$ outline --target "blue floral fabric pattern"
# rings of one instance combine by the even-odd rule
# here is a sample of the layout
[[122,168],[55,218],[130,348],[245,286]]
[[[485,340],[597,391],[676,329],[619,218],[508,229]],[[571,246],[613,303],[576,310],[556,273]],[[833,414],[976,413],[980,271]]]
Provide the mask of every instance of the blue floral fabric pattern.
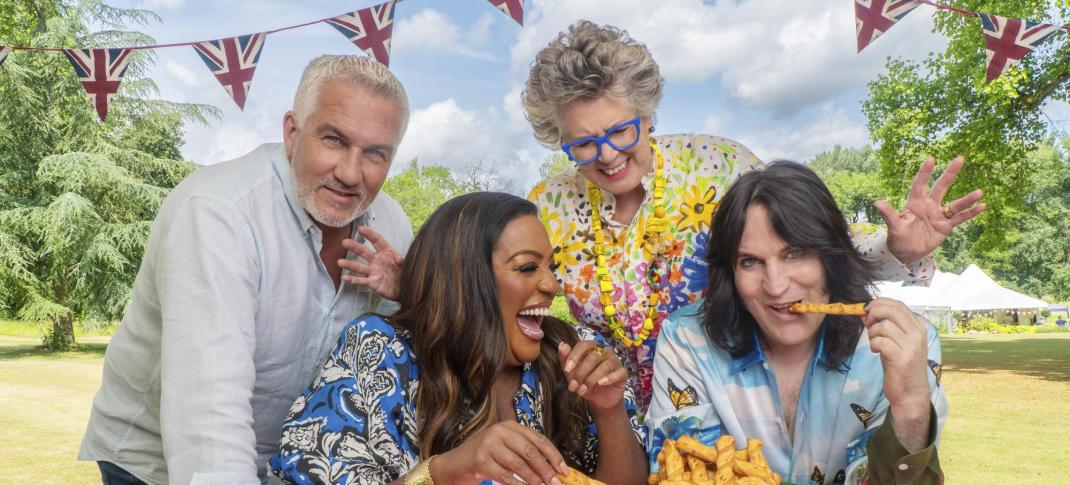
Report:
[[[420,377],[419,366],[412,351],[411,335],[374,315],[366,315],[347,325],[343,330],[337,345],[306,392],[293,405],[283,428],[279,451],[270,461],[271,471],[286,483],[363,485],[388,483],[401,477],[419,462],[418,421],[415,411],[415,399]],[[541,388],[533,364],[526,364],[522,371],[521,384],[513,398],[518,423],[543,433]],[[583,456],[565,456],[587,474],[594,473],[598,457],[598,437],[594,422],[588,413],[588,436]],[[625,392],[625,402],[637,440],[645,444],[646,430],[636,420],[634,396],[629,386]],[[581,339],[601,341],[601,337],[584,328],[575,328]],[[475,409],[470,409],[469,419],[474,415]]]

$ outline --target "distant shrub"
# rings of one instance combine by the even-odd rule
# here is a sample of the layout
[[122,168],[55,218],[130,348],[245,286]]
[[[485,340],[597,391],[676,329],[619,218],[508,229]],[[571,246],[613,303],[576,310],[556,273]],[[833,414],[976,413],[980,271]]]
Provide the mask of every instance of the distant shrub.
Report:
[[960,325],[963,333],[975,332],[988,333],[997,333],[1000,326],[994,318],[984,316],[972,318]]
[[1070,329],[1065,326],[1061,327],[1053,323],[1049,323],[1036,327],[1036,333],[1065,333],[1070,332]]

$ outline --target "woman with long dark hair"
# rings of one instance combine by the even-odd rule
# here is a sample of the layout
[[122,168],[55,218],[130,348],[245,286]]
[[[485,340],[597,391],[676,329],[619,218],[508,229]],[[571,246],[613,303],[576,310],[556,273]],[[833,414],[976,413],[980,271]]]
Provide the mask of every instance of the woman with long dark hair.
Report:
[[454,198],[435,211],[413,241],[401,271],[400,310],[393,316],[364,315],[348,325],[310,388],[294,405],[284,425],[279,454],[270,461],[273,471],[289,483],[382,484],[479,483],[489,479],[505,484],[557,483],[557,476],[575,468],[611,484],[645,483],[647,468],[642,446],[645,433],[635,420],[635,407],[622,361],[589,330],[575,328],[549,316],[549,306],[559,288],[550,268],[552,248],[532,202],[502,193],[475,193]]
[[[875,268],[852,244],[847,224],[826,186],[807,166],[780,161],[743,175],[727,192],[714,218],[707,255],[710,283],[702,306],[696,305],[680,310],[665,324],[654,365],[654,393],[649,415],[651,456],[655,456],[664,440],[690,434],[711,445],[720,435],[732,435],[738,444],[760,438],[771,469],[791,483],[856,483],[865,475],[871,483],[937,483],[942,481],[936,447],[938,433],[947,415],[947,402],[939,383],[940,342],[936,330],[898,301],[869,296]],[[841,315],[832,303],[864,304],[864,315]],[[805,313],[795,303],[825,304],[822,313]]]

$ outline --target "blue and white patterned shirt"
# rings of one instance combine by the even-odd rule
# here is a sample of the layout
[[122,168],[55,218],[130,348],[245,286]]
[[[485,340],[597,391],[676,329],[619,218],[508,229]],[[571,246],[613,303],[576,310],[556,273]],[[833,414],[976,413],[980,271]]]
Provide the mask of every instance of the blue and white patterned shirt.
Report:
[[[270,459],[271,470],[286,483],[360,485],[389,483],[401,477],[419,462],[419,446],[415,400],[420,378],[420,369],[413,353],[410,333],[394,327],[378,316],[366,315],[344,327],[337,345],[304,395],[295,402],[284,425],[279,453]],[[517,422],[542,433],[542,390],[533,364],[529,363],[523,367],[520,386],[513,398]],[[582,456],[564,456],[576,467],[589,474],[593,474],[598,458],[598,437],[594,422],[588,413],[588,436]],[[646,429],[637,422],[635,400],[630,387],[626,387],[624,401],[637,439],[644,444]],[[574,327],[582,340],[602,340],[586,328]]]
[[[883,394],[883,373],[879,356],[871,351],[867,334],[863,332],[853,354],[837,369],[827,370],[825,349],[821,338],[799,392],[795,420],[794,443],[789,436],[773,369],[756,341],[753,349],[737,359],[710,341],[702,325],[701,305],[690,305],[673,314],[663,325],[654,366],[654,395],[646,422],[650,430],[649,456],[656,457],[664,440],[690,435],[710,446],[723,433],[732,434],[738,444],[745,444],[748,438],[761,438],[764,453],[771,469],[781,475],[784,481],[797,484],[856,483],[867,464],[867,444],[880,429],[888,413],[889,403]],[[927,325],[931,399],[936,417],[934,447],[948,412],[946,397],[939,383],[941,355],[939,337],[933,325]],[[652,458],[651,469],[657,470],[657,462]],[[897,469],[903,470],[906,463],[900,462]],[[927,455],[920,466],[926,467]]]

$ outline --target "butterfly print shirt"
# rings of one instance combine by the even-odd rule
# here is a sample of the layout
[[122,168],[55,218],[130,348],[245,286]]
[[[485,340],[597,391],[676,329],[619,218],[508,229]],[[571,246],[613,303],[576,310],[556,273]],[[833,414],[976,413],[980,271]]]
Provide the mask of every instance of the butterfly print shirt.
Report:
[[[940,483],[942,479],[936,447],[941,429],[948,415],[948,404],[939,380],[941,354],[939,337],[933,325],[927,325],[930,394],[932,413],[928,447],[910,455],[897,440],[888,417],[889,403],[883,393],[883,373],[879,356],[871,351],[867,334],[863,332],[853,354],[838,368],[827,370],[823,337],[819,342],[798,394],[793,442],[789,436],[773,369],[758,344],[738,359],[710,342],[702,326],[701,307],[693,304],[670,316],[663,325],[654,365],[653,398],[646,420],[649,430],[648,455],[655,458],[665,440],[690,435],[710,446],[722,434],[731,434],[739,447],[749,438],[760,438],[771,469],[781,475],[783,481],[800,485],[815,484],[859,483],[868,470],[869,483],[892,483],[907,484]],[[658,468],[657,460],[651,460],[651,471]]]

